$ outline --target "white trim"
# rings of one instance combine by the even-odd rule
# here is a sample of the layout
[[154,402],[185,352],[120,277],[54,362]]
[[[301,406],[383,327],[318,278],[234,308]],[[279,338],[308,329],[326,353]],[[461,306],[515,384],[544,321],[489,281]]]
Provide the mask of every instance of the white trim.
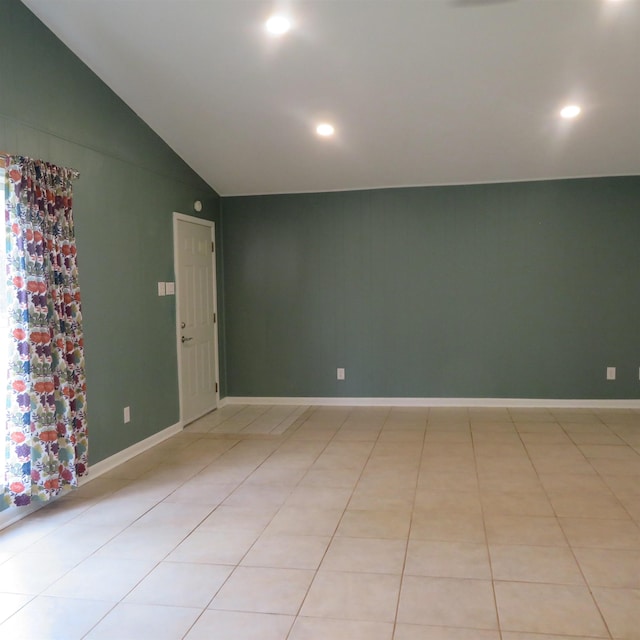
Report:
[[45,504],[38,503],[18,508],[10,508],[0,513],[0,531],[5,528],[19,521],[42,508]]
[[97,463],[89,466],[89,475],[79,478],[79,487],[101,475],[128,461],[134,457],[146,451],[181,431],[184,426],[179,422],[160,431]]
[[213,221],[206,219],[188,215],[177,212],[173,212],[173,219],[191,223],[198,224],[205,226],[213,227],[216,225]]
[[217,389],[215,393],[215,404],[206,410],[202,415],[206,414],[220,406],[220,384],[219,361],[219,341],[218,330],[219,318],[217,298],[217,276],[216,265],[217,247],[215,241],[215,222],[173,211],[173,239],[174,273],[176,302],[175,309],[176,319],[175,323],[176,331],[176,351],[179,386],[178,385],[180,420],[184,423],[182,388],[180,381],[182,377],[182,365],[180,356],[181,340],[181,334],[179,312],[178,263],[177,226],[179,221],[191,223],[209,227],[211,232],[211,240],[215,249],[212,253],[213,304],[216,317],[214,324],[214,335],[215,349],[214,368],[215,382]]
[[224,397],[218,406],[242,404],[255,405],[305,405],[328,406],[378,406],[417,407],[457,407],[536,408],[615,408],[640,409],[640,399],[538,399],[516,398],[374,398],[313,397]]
[[316,195],[326,193],[345,193],[367,191],[375,191],[409,189],[427,189],[431,188],[488,185],[496,185],[520,183],[528,183],[560,181],[606,179],[623,177],[637,177],[638,173],[586,174],[581,175],[541,176],[528,178],[494,179],[468,181],[455,181],[428,183],[395,184],[369,186],[349,187],[345,186],[325,189],[286,191],[227,193],[218,192],[221,198],[254,197],[263,197],[289,195]]
[[[182,430],[183,424],[179,422],[105,459],[89,467],[89,474],[78,479],[78,486],[83,486],[100,476],[171,437]],[[48,503],[34,504],[18,509],[10,509],[0,513],[0,530],[24,518],[47,505]]]

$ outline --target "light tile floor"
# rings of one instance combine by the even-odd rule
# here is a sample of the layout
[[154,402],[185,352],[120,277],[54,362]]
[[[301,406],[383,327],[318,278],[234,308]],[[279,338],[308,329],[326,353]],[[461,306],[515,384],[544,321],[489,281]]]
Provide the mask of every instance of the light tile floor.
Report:
[[535,640],[640,639],[640,411],[452,408],[227,407],[196,422],[181,433],[0,533],[0,637],[14,640],[164,640]]

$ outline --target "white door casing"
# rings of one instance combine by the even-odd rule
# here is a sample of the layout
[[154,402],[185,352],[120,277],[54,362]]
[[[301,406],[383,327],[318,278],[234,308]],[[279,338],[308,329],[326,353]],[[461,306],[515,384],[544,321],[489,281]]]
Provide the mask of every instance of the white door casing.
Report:
[[216,408],[219,400],[218,381],[218,353],[215,254],[215,226],[213,222],[174,212],[174,263],[176,282],[176,318],[180,411],[181,424],[185,425]]

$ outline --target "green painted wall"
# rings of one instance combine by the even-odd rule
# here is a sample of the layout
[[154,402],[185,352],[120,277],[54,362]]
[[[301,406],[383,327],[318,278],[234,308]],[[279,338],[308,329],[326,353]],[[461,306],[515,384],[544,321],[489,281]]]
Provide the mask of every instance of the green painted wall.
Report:
[[[226,307],[227,391],[230,396],[617,398],[640,398],[640,249],[640,177],[611,178],[296,195],[222,198],[222,206]],[[617,366],[618,379],[612,383],[605,380],[606,366]],[[346,367],[346,381],[336,382],[336,367]]]
[[[204,202],[202,217],[219,221],[219,197],[179,157],[17,0],[0,1],[0,150],[30,156],[77,169],[81,175],[75,186],[74,210],[83,301],[90,438],[90,462],[95,463],[179,421],[177,366],[175,340],[175,297],[157,297],[157,281],[173,281],[172,212],[177,211],[193,215],[192,204],[196,198]],[[125,405],[131,406],[132,422],[124,426],[122,412]]]

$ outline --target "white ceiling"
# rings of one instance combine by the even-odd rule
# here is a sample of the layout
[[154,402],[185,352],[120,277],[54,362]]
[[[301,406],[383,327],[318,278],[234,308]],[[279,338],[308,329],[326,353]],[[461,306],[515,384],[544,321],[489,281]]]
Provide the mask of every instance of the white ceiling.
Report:
[[[284,193],[417,185],[453,184],[572,177],[640,174],[640,0],[291,0],[287,3],[252,0],[22,0],[29,8],[221,195]],[[289,10],[296,27],[280,40],[267,36],[262,23],[277,6]],[[558,110],[567,103],[580,103],[584,111],[575,121],[560,120]],[[331,139],[318,139],[313,130],[319,120],[333,121],[337,134]]]

